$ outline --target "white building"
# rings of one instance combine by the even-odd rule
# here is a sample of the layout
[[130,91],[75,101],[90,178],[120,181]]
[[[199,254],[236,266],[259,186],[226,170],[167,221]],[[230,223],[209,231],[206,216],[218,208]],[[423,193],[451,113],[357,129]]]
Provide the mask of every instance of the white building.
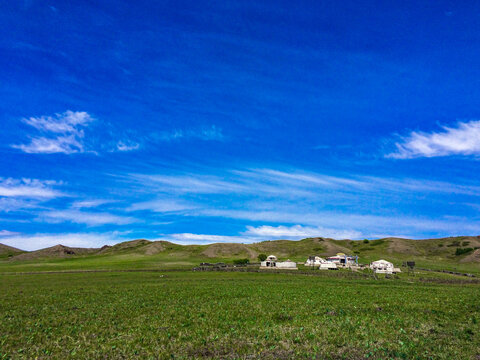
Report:
[[305,266],[320,266],[321,264],[326,262],[326,260],[318,256],[309,256],[309,257],[305,263]]
[[263,269],[281,269],[296,270],[298,265],[294,262],[290,260],[279,262],[276,256],[272,255],[269,255],[266,260],[261,262],[261,264],[260,268]]
[[277,268],[282,269],[297,269],[297,265],[296,262],[294,262],[288,259],[288,260],[281,262],[277,262]]
[[370,264],[370,269],[372,269],[375,273],[388,274],[392,274],[397,272],[392,263],[382,259],[382,260],[375,261]]
[[320,265],[319,269],[322,270],[338,270],[338,268],[336,264],[331,262],[327,262],[321,264]]
[[338,253],[334,256],[332,256],[327,258],[327,262],[335,263],[335,264],[344,266],[348,266],[353,265],[358,263],[358,256],[350,256],[343,253]]
[[274,255],[269,255],[266,259],[266,260],[261,262],[261,267],[276,267],[276,264],[278,260],[276,256]]
[[337,270],[337,265],[333,262],[329,262],[322,258],[318,256],[310,256],[305,263],[305,266],[310,266],[314,267],[318,265],[319,269],[326,270]]

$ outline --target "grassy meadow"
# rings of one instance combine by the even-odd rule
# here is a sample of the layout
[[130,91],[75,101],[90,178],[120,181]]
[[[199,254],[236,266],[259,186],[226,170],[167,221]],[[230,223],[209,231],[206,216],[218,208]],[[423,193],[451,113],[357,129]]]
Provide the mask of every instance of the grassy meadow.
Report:
[[[5,246],[0,248],[0,360],[13,359],[313,359],[480,359],[480,237],[458,237],[420,241],[394,238],[365,241],[312,238],[296,241],[269,241],[253,244],[220,244],[183,246],[162,241],[135,240],[97,249],[82,249],[59,246],[28,252]],[[419,267],[472,273],[475,278],[417,269],[414,275],[404,272],[395,276],[374,278],[370,271],[321,271],[299,266],[299,270],[285,273],[259,272],[257,267],[250,267],[251,272],[192,272],[192,268],[202,262],[224,262],[232,264],[235,259],[247,258],[255,262],[259,253],[274,254],[281,258],[301,262],[313,254],[328,256],[339,252],[359,255],[361,264],[382,258],[400,266],[405,260],[414,260]]]
[[0,359],[199,359],[295,359],[478,359],[480,355],[480,285],[469,279],[443,274],[419,273],[414,277],[403,274],[398,278],[376,280],[346,271],[322,272],[316,276],[293,273],[286,274],[167,271],[163,272],[145,272],[77,273],[18,275],[0,274]]

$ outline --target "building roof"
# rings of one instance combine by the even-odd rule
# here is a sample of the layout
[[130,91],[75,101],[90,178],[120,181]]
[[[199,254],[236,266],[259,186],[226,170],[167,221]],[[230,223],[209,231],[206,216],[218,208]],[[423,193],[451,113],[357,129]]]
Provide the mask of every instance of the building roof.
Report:
[[391,262],[381,259],[380,260],[374,261],[373,260],[372,264],[387,264],[394,265]]

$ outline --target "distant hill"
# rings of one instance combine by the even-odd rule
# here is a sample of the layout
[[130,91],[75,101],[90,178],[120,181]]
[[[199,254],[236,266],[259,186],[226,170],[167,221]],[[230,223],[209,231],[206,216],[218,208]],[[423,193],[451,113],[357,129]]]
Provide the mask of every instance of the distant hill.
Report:
[[62,258],[83,255],[93,254],[97,253],[101,249],[93,248],[73,248],[58,244],[52,247],[34,251],[22,253],[13,257],[12,260],[32,260],[46,258]]
[[73,248],[61,245],[30,252],[26,252],[3,245],[0,248],[0,254],[5,252],[9,251],[10,261],[32,260],[54,258],[68,258],[83,257],[103,259],[134,259],[139,262],[144,258],[158,259],[159,262],[168,262],[181,264],[195,263],[199,261],[229,261],[240,258],[247,258],[254,262],[261,253],[268,255],[273,254],[280,259],[291,259],[295,261],[304,261],[309,255],[316,255],[326,257],[340,252],[359,256],[360,262],[366,263],[382,258],[399,263],[406,260],[417,260],[431,263],[448,261],[453,264],[480,264],[480,236],[461,236],[436,239],[417,240],[397,238],[387,238],[375,240],[336,240],[328,238],[307,238],[299,241],[283,240],[266,241],[250,244],[228,243],[218,243],[207,245],[180,245],[165,241],[152,241],[141,239],[124,242],[111,246],[105,246],[101,248]]
[[24,251],[10,246],[6,245],[0,243],[0,259],[5,258],[12,257],[12,256],[20,254],[24,252]]
[[139,240],[134,240],[120,243],[113,246],[105,247],[101,249],[102,250],[97,253],[106,255],[109,254],[118,254],[125,253],[123,254],[133,253],[145,255],[154,255],[161,252],[170,250],[175,249],[182,249],[183,246],[175,244],[165,241],[151,241],[143,239],[137,239]]

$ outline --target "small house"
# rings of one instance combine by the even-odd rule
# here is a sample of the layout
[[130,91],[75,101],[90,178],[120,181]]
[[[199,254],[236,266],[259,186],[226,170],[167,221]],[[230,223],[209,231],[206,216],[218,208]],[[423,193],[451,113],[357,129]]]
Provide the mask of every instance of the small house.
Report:
[[305,263],[305,266],[309,266],[313,267],[318,266],[319,269],[324,270],[336,270],[338,269],[335,263],[326,261],[326,260],[318,256],[309,256],[309,257]]
[[326,261],[325,263],[320,264],[319,269],[322,270],[338,270],[338,268],[336,264],[331,262]]
[[266,260],[261,262],[261,267],[268,267],[266,268],[276,267],[277,262],[278,260],[276,256],[274,255],[269,255],[266,259]]
[[305,266],[320,266],[321,264],[326,262],[326,260],[318,256],[309,256],[305,263]]
[[281,262],[277,262],[277,268],[282,269],[293,269],[297,270],[297,266],[296,262],[294,262],[289,259],[288,260]]
[[294,261],[288,260],[283,262],[279,262],[276,256],[272,255],[269,255],[266,260],[261,262],[261,264],[260,268],[263,269],[297,269],[297,265]]
[[338,265],[347,266],[358,264],[358,256],[355,256],[347,255],[343,253],[338,253],[334,256],[329,257],[326,259],[328,263],[329,262],[334,263]]
[[372,262],[370,265],[370,269],[372,269],[375,273],[386,274],[391,274],[395,273],[400,269],[395,269],[393,264],[392,263],[382,259]]

